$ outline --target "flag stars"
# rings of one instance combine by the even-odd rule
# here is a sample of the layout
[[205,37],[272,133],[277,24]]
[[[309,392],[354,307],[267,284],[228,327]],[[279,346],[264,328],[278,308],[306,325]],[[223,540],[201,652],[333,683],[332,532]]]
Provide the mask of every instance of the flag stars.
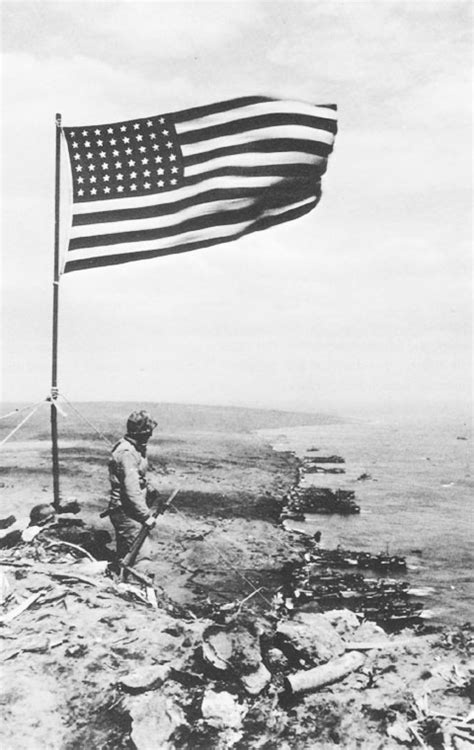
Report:
[[73,131],[68,131],[67,135],[71,164],[74,176],[75,198],[82,201],[118,197],[137,196],[178,188],[184,175],[179,148],[175,140],[175,132],[165,116],[109,125],[87,127],[82,131],[76,130],[76,140]]

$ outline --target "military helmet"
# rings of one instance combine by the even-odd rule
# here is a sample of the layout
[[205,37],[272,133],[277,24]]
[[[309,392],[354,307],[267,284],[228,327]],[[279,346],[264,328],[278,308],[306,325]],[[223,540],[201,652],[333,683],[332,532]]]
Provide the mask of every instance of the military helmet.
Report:
[[157,425],[157,423],[153,417],[145,410],[139,410],[131,413],[127,421],[127,433],[132,436],[148,433],[151,433]]
[[35,526],[40,526],[45,524],[54,518],[54,509],[52,505],[43,503],[44,504],[38,504],[33,507],[30,512],[30,525]]

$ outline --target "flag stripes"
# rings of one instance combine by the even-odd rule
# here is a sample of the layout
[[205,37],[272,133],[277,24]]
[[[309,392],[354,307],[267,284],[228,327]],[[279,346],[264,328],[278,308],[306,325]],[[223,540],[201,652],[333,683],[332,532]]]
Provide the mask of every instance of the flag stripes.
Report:
[[154,241],[147,247],[143,245],[136,245],[132,251],[129,246],[117,252],[106,255],[97,255],[96,250],[84,252],[80,260],[69,260],[67,271],[81,270],[93,267],[100,267],[119,264],[136,260],[144,260],[171,254],[186,252],[226,243],[240,238],[251,232],[260,231],[300,217],[307,213],[315,207],[318,199],[307,199],[307,201],[284,210],[280,213],[264,214],[252,225],[245,223],[241,225],[232,225],[228,227],[215,227],[193,235],[181,235],[181,242],[175,237],[175,242],[167,240],[161,248],[159,242]]
[[[327,159],[332,150],[337,127],[334,105],[314,106],[303,103],[281,101],[263,97],[247,97],[142,120],[98,126],[95,133],[125,131],[132,134],[127,143],[137,149],[133,141],[133,131],[145,134],[145,124],[149,127],[163,121],[169,142],[161,141],[161,150],[144,152],[146,157],[164,154],[154,160],[161,166],[155,171],[162,175],[165,169],[164,188],[134,197],[126,188],[123,198],[116,193],[135,176],[137,167],[128,173],[123,166],[125,157],[120,150],[116,167],[108,163],[90,191],[94,198],[75,201],[65,272],[91,267],[109,265],[195,249],[229,241],[303,215],[317,204],[321,195],[320,180],[326,169]],[[97,157],[89,140],[80,154],[79,164],[100,166],[104,151]],[[71,147],[77,132],[92,133],[94,125],[66,132],[72,169],[78,152]],[[108,196],[101,194],[101,175],[104,180],[110,176]],[[148,165],[153,159],[145,158],[147,174],[154,173]],[[170,152],[176,155],[174,165],[166,159]],[[123,149],[121,143],[115,137],[114,148]],[[142,178],[141,193],[147,187]],[[139,161],[135,151],[133,164]]]

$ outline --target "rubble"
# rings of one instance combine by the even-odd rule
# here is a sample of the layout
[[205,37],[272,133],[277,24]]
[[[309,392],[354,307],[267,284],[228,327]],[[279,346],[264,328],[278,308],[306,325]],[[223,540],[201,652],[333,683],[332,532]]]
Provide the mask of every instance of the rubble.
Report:
[[243,718],[247,712],[247,707],[239,702],[237,697],[226,691],[217,692],[211,688],[207,688],[204,694],[201,706],[201,712],[203,717],[209,725],[221,729],[229,728],[234,729],[242,729]]

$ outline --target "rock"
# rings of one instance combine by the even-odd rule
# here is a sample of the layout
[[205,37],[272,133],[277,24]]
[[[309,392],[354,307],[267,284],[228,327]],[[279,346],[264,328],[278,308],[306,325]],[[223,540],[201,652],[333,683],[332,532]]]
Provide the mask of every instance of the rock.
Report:
[[129,710],[132,721],[131,738],[136,750],[151,750],[151,748],[159,748],[159,750],[174,750],[175,745],[170,742],[170,738],[173,733],[180,725],[185,724],[185,716],[181,708],[171,697],[158,692],[149,692],[135,697],[129,704]]
[[201,706],[202,715],[208,724],[219,729],[240,729],[242,725],[243,719],[247,712],[247,708],[238,702],[237,698],[226,691],[218,692],[208,688],[204,694]]
[[232,655],[232,639],[228,633],[223,629],[216,626],[210,626],[203,634],[202,652],[205,661],[213,667],[221,671],[226,671],[230,665],[230,659]]
[[266,662],[269,668],[272,673],[277,673],[282,672],[287,669],[289,663],[287,658],[283,652],[278,648],[274,647],[269,649],[266,654]]
[[325,612],[323,616],[326,618],[340,636],[344,637],[348,636],[353,637],[354,630],[359,629],[359,619],[354,612],[346,609],[340,610],[333,610]]
[[257,695],[268,685],[271,680],[271,674],[262,662],[255,671],[241,676],[241,682],[247,692],[251,695]]
[[288,643],[298,652],[319,663],[324,662],[344,652],[344,642],[334,628],[322,614],[314,613],[305,613],[299,612],[292,620],[280,623],[277,629],[277,644],[285,654],[287,652],[285,647]]
[[30,526],[21,533],[21,537],[22,541],[29,543],[43,530],[43,526],[38,526],[32,525],[34,526]]
[[170,673],[172,668],[170,663],[166,663],[168,664],[143,666],[138,668],[121,679],[117,684],[124,690],[132,694],[142,693],[160,686],[166,680]]
[[212,625],[204,630],[202,649],[204,660],[215,668],[223,672],[229,669],[235,674],[239,675],[250,674],[259,669],[262,662],[260,647],[259,636],[254,626],[250,624],[235,621],[225,626]]
[[351,640],[363,642],[373,640],[371,639],[384,640],[388,640],[388,635],[381,627],[370,621],[364,621],[351,635]]
[[393,723],[387,727],[387,734],[395,739],[400,743],[410,745],[412,741],[412,736],[410,732],[407,720],[402,716],[398,713],[397,717]]

